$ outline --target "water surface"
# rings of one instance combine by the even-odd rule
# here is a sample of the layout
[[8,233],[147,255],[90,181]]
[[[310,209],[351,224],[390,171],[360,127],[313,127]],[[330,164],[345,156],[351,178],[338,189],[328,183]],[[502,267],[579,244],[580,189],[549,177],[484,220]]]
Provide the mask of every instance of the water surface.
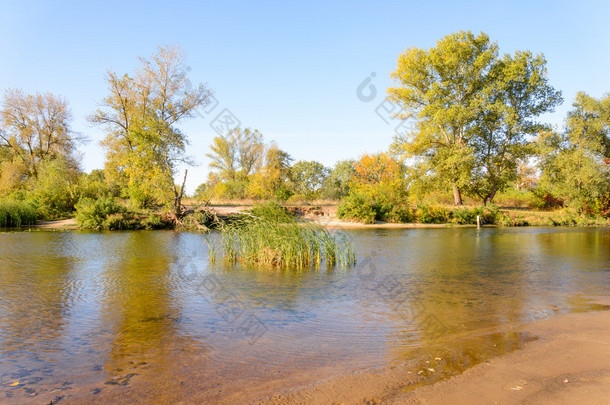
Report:
[[0,234],[0,402],[11,403],[61,401],[156,401],[245,399],[357,369],[405,363],[426,353],[467,352],[470,358],[485,358],[485,350],[512,350],[529,337],[511,332],[513,327],[564,312],[593,309],[586,297],[606,294],[610,287],[610,230],[606,228],[585,229],[571,228],[451,228],[447,229],[349,230],[360,261],[355,268],[296,272],[224,267],[221,261],[210,265],[202,234],[167,231],[111,232],[21,232]]

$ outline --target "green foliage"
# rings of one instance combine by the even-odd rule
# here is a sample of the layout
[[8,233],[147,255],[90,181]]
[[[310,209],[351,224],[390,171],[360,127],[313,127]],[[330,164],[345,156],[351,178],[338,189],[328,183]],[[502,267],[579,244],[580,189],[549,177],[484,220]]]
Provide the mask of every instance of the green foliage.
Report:
[[604,157],[610,159],[610,92],[599,99],[590,96],[583,92],[577,93],[573,108],[568,114],[566,121],[566,129],[573,143],[577,143],[592,151],[599,153]]
[[101,225],[101,229],[108,230],[126,230],[141,229],[141,224],[137,217],[133,213],[125,211],[108,215]]
[[28,184],[28,191],[27,195],[37,206],[40,217],[44,219],[56,219],[68,217],[74,212],[75,205],[79,199],[77,181],[78,183],[77,170],[73,168],[69,162],[63,159],[59,158],[40,162],[38,168],[38,176],[30,180]]
[[537,209],[542,210],[547,210],[560,208],[564,207],[565,203],[563,199],[553,196],[552,194],[540,187],[532,191],[533,197],[532,202],[532,206]]
[[417,204],[416,217],[418,222],[429,224],[440,224],[449,223],[451,219],[451,211],[443,207],[437,206],[431,206],[427,204]]
[[213,143],[210,147],[211,152],[205,155],[211,159],[210,167],[219,170],[220,177],[227,180],[245,179],[252,173],[262,166],[265,147],[262,134],[256,129],[247,128],[243,129],[239,128],[235,128],[226,135],[214,138]]
[[225,135],[214,138],[213,143],[210,147],[210,152],[205,155],[211,159],[210,168],[217,170],[210,173],[206,185],[206,196],[218,199],[243,199],[248,198],[257,200],[274,198],[284,201],[292,194],[287,188],[288,174],[292,158],[273,143],[265,145],[262,134],[257,130],[236,128]]
[[[216,215],[204,209],[188,213],[181,218],[177,229],[196,230],[205,231],[218,228],[224,225],[219,219]],[[165,228],[171,228],[174,223],[167,222]]]
[[247,195],[246,191],[248,186],[248,180],[228,180],[228,181],[217,183],[214,189],[214,194],[217,198],[232,199],[244,199]]
[[410,223],[415,221],[415,215],[413,209],[410,208],[409,205],[403,202],[404,203],[399,203],[391,204],[384,209],[384,213],[381,217],[385,217],[388,222],[395,223]]
[[597,198],[592,208],[592,213],[600,215],[606,218],[610,218],[610,188],[605,194]]
[[261,204],[256,204],[250,211],[251,214],[256,217],[264,220],[273,221],[281,223],[291,222],[295,219],[283,206],[273,201],[269,201]]
[[23,225],[31,225],[35,224],[37,216],[37,211],[35,206],[30,202],[11,200],[0,200],[0,227],[20,227]]
[[498,223],[504,226],[528,226],[529,224],[528,220],[526,219],[524,214],[518,212],[510,211],[509,212],[505,212],[498,216]]
[[[126,209],[121,205],[112,197],[103,197],[96,200],[89,198],[82,198],[76,205],[76,220],[79,226],[84,229],[93,229],[97,230],[108,229],[112,226],[116,227],[121,225],[124,221],[124,217],[117,215],[125,213]],[[114,215],[114,217],[107,222],[106,221],[109,217]]]
[[536,197],[534,190],[518,190],[514,188],[510,188],[497,194],[495,199],[495,203],[500,206],[511,207],[533,208]]
[[109,196],[118,197],[120,192],[116,186],[107,182],[104,171],[100,170],[93,170],[90,174],[85,173],[81,174],[78,180],[77,193],[80,198],[89,198],[96,199]]
[[274,143],[271,143],[267,149],[265,156],[265,161],[263,166],[248,178],[249,183],[247,187],[247,197],[255,199],[276,199],[280,201],[286,201],[293,195],[293,191],[289,189],[289,180],[290,166],[292,159],[288,153],[279,149]]
[[499,209],[497,205],[489,205],[485,207],[484,206],[482,214],[482,218],[485,224],[496,224],[501,220],[502,214]]
[[201,201],[205,201],[209,200],[211,196],[213,191],[213,190],[212,186],[211,188],[208,183],[202,183],[196,188],[194,193],[192,197],[197,200]]
[[285,202],[289,200],[293,195],[292,191],[287,188],[284,184],[280,184],[276,189],[274,192],[273,197],[279,201]]
[[360,222],[367,224],[373,224],[377,220],[385,221],[395,223],[402,223],[413,222],[415,217],[413,211],[405,200],[379,199],[373,199],[371,196],[361,192],[352,192],[342,200],[337,209],[337,216],[342,219]]
[[348,195],[350,188],[349,184],[355,172],[354,165],[354,161],[350,160],[338,161],[326,179],[322,188],[321,193],[322,198],[336,200],[338,200]]
[[222,232],[222,245],[227,263],[232,265],[238,262],[251,266],[267,268],[285,268],[299,270],[311,268],[317,269],[321,267],[323,263],[330,269],[336,265],[349,266],[355,264],[356,257],[352,247],[346,235],[342,233],[332,234],[321,226],[301,224],[295,221],[287,222],[277,222],[272,220],[248,217],[243,217],[238,220],[224,226]]
[[451,213],[452,218],[452,222],[458,224],[476,224],[477,222],[476,220],[477,216],[483,217],[483,208],[479,207],[470,209],[472,208],[462,207],[464,208],[458,208],[454,209]]
[[290,169],[289,180],[290,178],[290,189],[296,194],[300,194],[306,196],[307,199],[312,200],[317,198],[321,189],[329,175],[329,169],[325,167],[320,163],[315,161],[297,161]]
[[147,216],[147,217],[140,221],[140,226],[145,229],[149,230],[162,229],[166,229],[171,228],[173,224],[168,222],[164,220],[162,216],[157,214],[151,214]]
[[404,110],[399,119],[416,119],[416,126],[407,134],[398,136],[392,146],[394,151],[407,157],[415,158],[415,169],[420,177],[429,177],[441,187],[451,186],[454,191],[454,204],[462,205],[462,190],[489,201],[517,175],[516,159],[523,159],[531,152],[526,137],[535,133],[543,126],[535,122],[536,117],[553,109],[561,100],[561,94],[548,85],[546,77],[546,61],[542,55],[534,56],[527,51],[499,57],[497,44],[490,42],[488,35],[461,31],[440,39],[435,46],[427,50],[410,48],[400,55],[397,68],[391,75],[398,87],[387,89],[391,99]]
[[177,188],[173,179],[178,165],[191,162],[186,154],[187,136],[179,129],[179,124],[186,119],[194,117],[197,108],[209,103],[211,92],[203,85],[191,88],[187,84],[183,51],[178,47],[161,47],[150,59],[140,58],[140,66],[132,76],[108,72],[107,79],[110,94],[103,100],[102,105],[89,119],[92,123],[100,125],[107,129],[107,134],[102,144],[106,150],[105,171],[109,180],[121,187],[123,196],[127,196],[136,202],[140,207],[150,207],[172,203],[173,207],[179,211],[181,193]]
[[104,230],[123,230],[146,229],[165,229],[172,225],[162,219],[161,215],[151,214],[142,218],[119,203],[112,197],[102,197],[96,200],[89,198],[84,198],[80,200],[76,206],[76,219],[79,227],[83,229]]
[[373,223],[377,220],[392,222],[405,222],[413,220],[413,215],[407,200],[406,182],[404,174],[404,166],[388,154],[384,153],[377,154],[365,154],[357,161],[352,164],[353,171],[349,186],[350,190],[348,196],[343,199],[337,210],[339,218],[369,223]]
[[566,129],[565,133],[549,132],[542,133],[539,138],[539,152],[541,156],[540,165],[543,175],[540,181],[541,186],[552,194],[566,200],[568,205],[580,209],[593,206],[610,188],[610,94],[600,100],[595,99],[583,93],[579,92],[566,121]]
[[375,204],[369,197],[362,193],[351,192],[349,195],[342,200],[337,209],[337,218],[361,222],[365,224],[374,224],[378,213],[375,208]]
[[10,157],[9,161],[20,166],[19,170],[28,178],[36,179],[40,171],[46,170],[40,167],[41,163],[56,159],[74,161],[75,146],[83,139],[69,128],[72,117],[67,101],[61,97],[48,93],[25,94],[21,89],[10,89],[5,92],[0,108],[0,149],[6,149]]

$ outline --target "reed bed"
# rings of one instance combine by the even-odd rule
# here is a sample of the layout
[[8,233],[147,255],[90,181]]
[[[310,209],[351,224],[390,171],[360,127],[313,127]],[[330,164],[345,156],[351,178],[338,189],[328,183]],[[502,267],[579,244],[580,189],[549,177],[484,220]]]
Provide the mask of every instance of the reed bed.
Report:
[[37,217],[37,211],[35,207],[28,203],[19,201],[0,201],[0,227],[20,227],[23,225],[34,225]]
[[310,268],[318,269],[324,266],[331,268],[335,266],[342,267],[348,267],[356,264],[356,256],[348,237],[342,231],[332,234],[319,225],[300,222],[295,220],[287,221],[284,217],[280,223],[271,219],[252,216],[245,216],[224,226],[222,230],[222,237],[220,242],[226,262],[230,264],[241,263],[256,267],[285,268],[301,270]]

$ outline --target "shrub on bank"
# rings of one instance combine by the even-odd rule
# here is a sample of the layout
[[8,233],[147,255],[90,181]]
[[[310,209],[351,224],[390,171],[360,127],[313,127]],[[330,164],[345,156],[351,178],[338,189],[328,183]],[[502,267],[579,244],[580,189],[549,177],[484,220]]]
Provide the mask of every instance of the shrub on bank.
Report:
[[373,224],[377,218],[377,212],[375,208],[375,203],[362,193],[351,193],[346,197],[344,198],[337,208],[337,214],[338,218],[343,219],[361,222],[365,224]]
[[35,224],[37,216],[37,209],[32,203],[23,201],[16,201],[6,200],[4,201],[0,201],[0,227],[20,227],[23,225],[31,225]]
[[37,207],[39,218],[46,220],[52,220],[70,217],[74,211],[75,205],[79,200],[77,183],[78,179],[77,170],[67,161],[62,159],[43,160],[38,169],[38,176],[29,180],[26,189],[25,198],[32,201]]
[[144,229],[150,230],[161,229],[166,229],[171,228],[172,224],[164,219],[161,215],[152,213],[140,221],[139,222],[139,226]]
[[433,206],[426,204],[420,204],[417,206],[416,217],[416,221],[426,224],[440,224],[449,223],[451,220],[451,211],[443,207],[437,206]]
[[[91,198],[82,198],[76,205],[76,220],[79,226],[84,229],[93,229],[95,230],[110,229],[109,226],[117,227],[122,225],[126,221],[115,215],[124,213],[127,210],[112,197],[102,197],[95,200]],[[109,220],[107,219],[112,215],[116,216]]]
[[337,209],[337,214],[338,218],[370,224],[374,224],[376,220],[385,221],[393,223],[405,223],[414,221],[415,216],[407,201],[406,197],[392,195],[386,193],[375,196],[362,192],[350,192],[350,194],[342,200]]
[[459,224],[476,224],[477,222],[476,220],[477,216],[482,217],[483,215],[483,208],[479,207],[473,208],[464,207],[460,208],[455,208],[452,212],[452,223]]
[[388,222],[397,223],[407,223],[414,222],[415,218],[414,211],[405,203],[400,203],[391,205],[384,215]]

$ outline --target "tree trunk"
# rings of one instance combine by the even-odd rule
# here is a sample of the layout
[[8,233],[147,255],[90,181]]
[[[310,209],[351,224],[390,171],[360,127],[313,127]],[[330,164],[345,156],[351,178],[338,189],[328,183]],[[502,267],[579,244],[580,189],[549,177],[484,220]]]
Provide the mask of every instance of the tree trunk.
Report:
[[461,194],[461,193],[457,185],[454,184],[453,187],[454,201],[454,205],[459,206],[463,205]]
[[174,203],[174,216],[177,223],[182,216],[182,214],[183,214],[181,202],[183,196],[188,170],[185,170],[184,177],[179,193],[175,186],[174,187],[174,192],[175,196]]
[[495,185],[494,186],[489,194],[485,200],[485,205],[486,207],[487,203],[491,203],[497,192],[497,189]]

